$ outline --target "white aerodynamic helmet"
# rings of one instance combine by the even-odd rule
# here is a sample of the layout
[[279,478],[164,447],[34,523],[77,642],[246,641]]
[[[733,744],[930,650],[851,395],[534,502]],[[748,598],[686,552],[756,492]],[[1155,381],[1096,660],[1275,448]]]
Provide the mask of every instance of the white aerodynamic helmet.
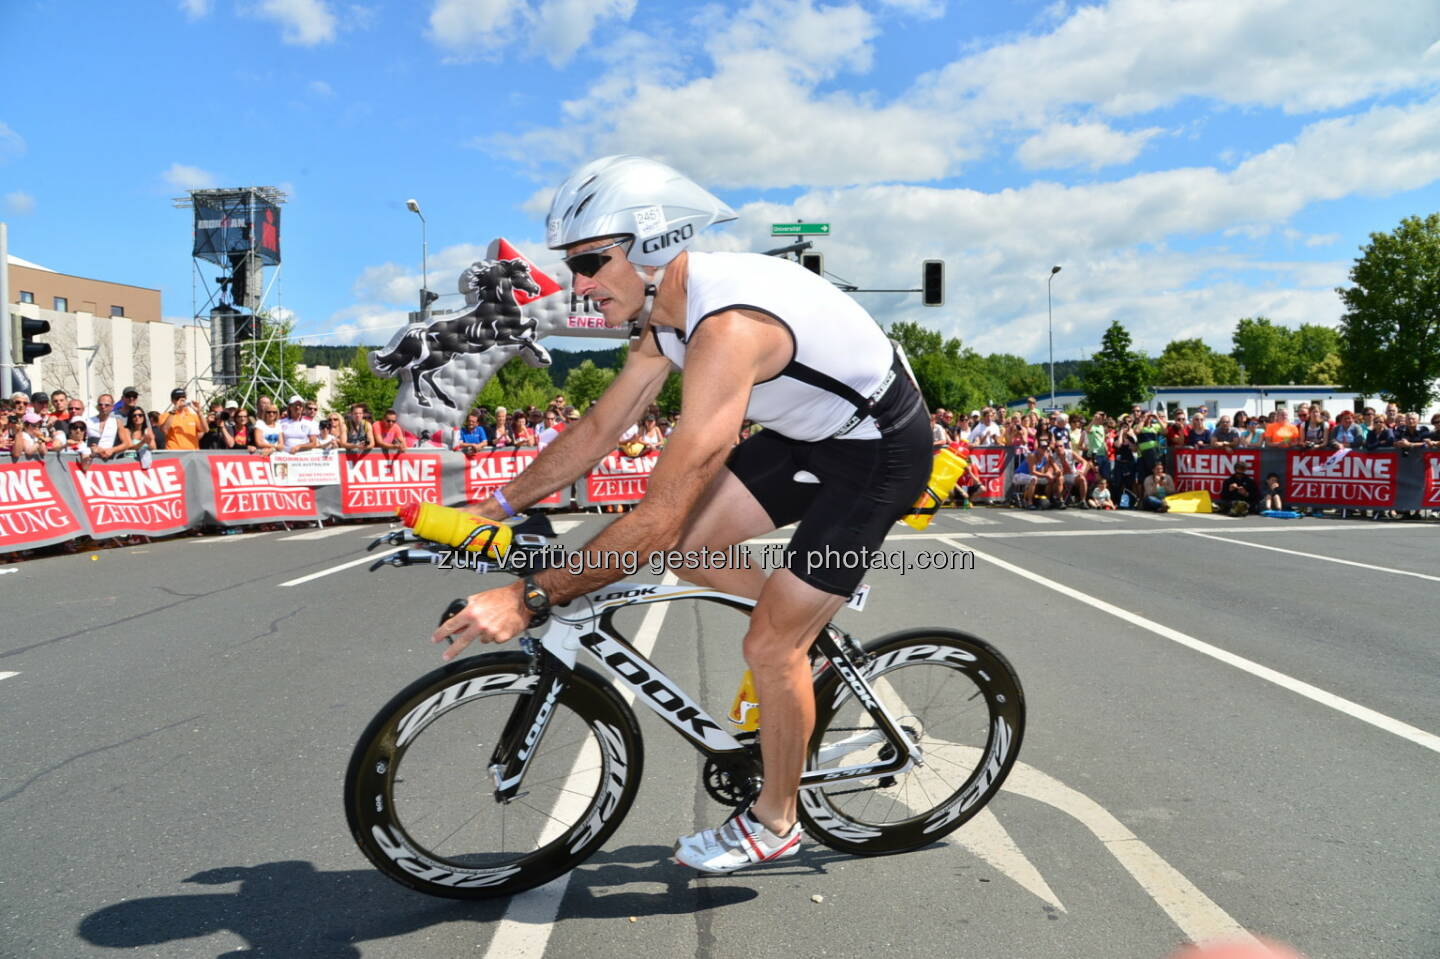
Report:
[[558,189],[547,217],[547,246],[557,250],[593,238],[628,234],[635,238],[627,258],[637,266],[663,267],[689,246],[697,235],[709,225],[737,219],[736,213],[712,194],[664,163],[642,157],[615,155],[591,161],[573,173]]

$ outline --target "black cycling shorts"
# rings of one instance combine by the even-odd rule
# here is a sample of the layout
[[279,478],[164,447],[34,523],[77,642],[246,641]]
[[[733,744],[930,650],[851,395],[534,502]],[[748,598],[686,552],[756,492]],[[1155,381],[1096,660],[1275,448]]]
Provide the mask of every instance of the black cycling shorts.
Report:
[[[858,586],[868,566],[868,555],[879,548],[894,523],[911,508],[926,486],[932,467],[932,432],[928,418],[920,410],[902,426],[877,440],[833,439],[802,443],[766,429],[746,439],[733,450],[726,465],[755,497],[777,528],[800,522],[787,548],[784,566],[805,583],[827,593],[848,597]],[[820,480],[819,484],[795,481],[798,471],[808,471]]]

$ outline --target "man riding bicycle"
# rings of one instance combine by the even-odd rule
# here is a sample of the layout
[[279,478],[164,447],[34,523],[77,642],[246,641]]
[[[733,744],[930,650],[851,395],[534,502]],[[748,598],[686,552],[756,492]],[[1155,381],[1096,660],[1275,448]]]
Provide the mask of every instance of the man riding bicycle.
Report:
[[[630,357],[612,384],[583,418],[557,437],[525,471],[477,508],[484,516],[512,515],[580,477],[613,449],[622,431],[640,418],[674,368],[683,368],[683,420],[669,438],[649,480],[647,497],[586,544],[584,570],[547,569],[514,584],[474,594],[465,609],[439,626],[433,641],[454,640],[444,658],[453,659],[472,641],[506,642],[557,605],[622,578],[625,571],[602,564],[603,556],[726,548],[798,521],[783,567],[770,575],[758,568],[678,570],[688,581],[757,600],[742,648],[764,708],[762,790],[752,805],[718,828],[680,839],[675,860],[706,872],[724,872],[798,853],[797,793],[815,713],[807,649],[860,582],[868,557],[924,488],[931,469],[930,427],[923,404],[900,355],[870,315],[833,285],[790,261],[756,254],[692,252],[692,241],[705,227],[737,218],[727,205],[667,165],[639,157],[617,156],[589,162],[560,186],[547,217],[547,245],[564,252],[577,295],[590,298],[612,328],[632,324]],[[731,449],[746,418],[766,427]]]

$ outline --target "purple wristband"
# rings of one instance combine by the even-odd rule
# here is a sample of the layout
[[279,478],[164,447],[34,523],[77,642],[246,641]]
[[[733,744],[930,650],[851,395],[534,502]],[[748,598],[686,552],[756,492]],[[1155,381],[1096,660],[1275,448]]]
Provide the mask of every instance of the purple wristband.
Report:
[[500,489],[496,489],[492,495],[505,511],[508,518],[514,518],[518,513],[513,509]]

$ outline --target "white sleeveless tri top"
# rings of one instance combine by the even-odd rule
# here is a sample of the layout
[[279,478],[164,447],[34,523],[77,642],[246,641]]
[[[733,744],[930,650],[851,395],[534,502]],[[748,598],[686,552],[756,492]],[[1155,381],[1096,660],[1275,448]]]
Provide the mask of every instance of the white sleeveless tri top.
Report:
[[842,439],[878,439],[881,434],[874,420],[867,416],[847,430],[858,411],[854,399],[814,382],[829,379],[867,398],[893,379],[892,365],[895,355],[892,344],[873,318],[850,297],[828,281],[791,261],[762,254],[690,251],[688,258],[686,326],[684,332],[671,327],[651,326],[658,349],[679,368],[684,368],[686,343],[709,316],[736,308],[766,314],[785,326],[795,347],[792,361],[779,375],[754,385],[745,417],[788,438],[811,443],[841,434]]

